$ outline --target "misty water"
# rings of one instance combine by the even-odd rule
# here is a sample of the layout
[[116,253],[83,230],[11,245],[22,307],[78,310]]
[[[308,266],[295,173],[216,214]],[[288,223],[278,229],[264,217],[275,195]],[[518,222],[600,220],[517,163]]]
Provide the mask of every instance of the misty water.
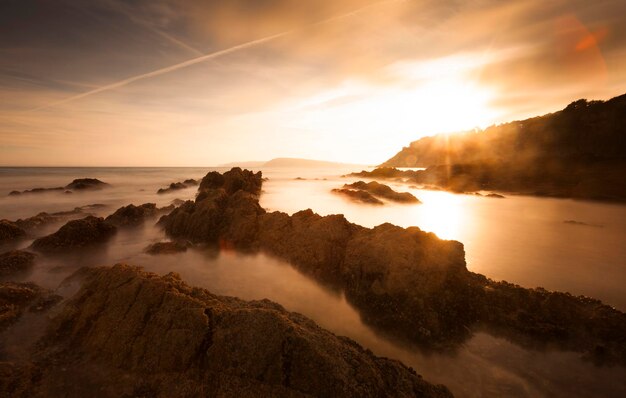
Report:
[[[264,183],[261,204],[264,208],[292,213],[309,208],[320,214],[344,214],[349,221],[368,227],[387,222],[406,227],[417,226],[442,238],[460,240],[465,246],[468,268],[496,280],[505,280],[527,287],[541,287],[595,297],[621,310],[626,308],[626,206],[603,203],[509,195],[504,199],[415,189],[398,182],[388,183],[396,190],[413,192],[423,204],[372,206],[355,204],[329,191],[358,179],[340,177],[354,169],[263,169],[269,180]],[[378,355],[399,359],[432,382],[444,384],[460,397],[626,396],[626,370],[622,367],[597,367],[580,359],[580,354],[558,351],[538,351],[524,349],[503,339],[479,332],[453,354],[427,354],[388,339],[367,327],[340,292],[330,290],[298,272],[287,263],[262,255],[243,255],[232,251],[192,250],[180,254],[151,256],[142,252],[148,244],[166,239],[154,219],[137,228],[121,229],[109,244],[95,251],[50,258],[39,256],[34,269],[22,278],[67,295],[70,290],[61,282],[81,266],[110,265],[123,261],[160,274],[175,271],[189,284],[206,288],[216,294],[236,296],[245,299],[268,299],[280,303],[288,310],[303,313],[336,334],[349,336]],[[151,202],[163,207],[176,199],[193,199],[196,187],[161,195],[156,194],[157,189],[188,178],[200,178],[210,170],[227,170],[203,168],[107,168],[87,169],[65,168],[0,168],[0,218],[14,220],[32,216],[42,211],[54,212],[97,203],[105,205],[91,210],[96,215],[105,216],[124,205]],[[9,197],[4,195],[13,190],[62,186],[80,177],[94,177],[110,183],[111,187],[103,190],[68,194],[56,192]],[[21,343],[34,340],[43,323],[35,317],[26,317],[4,336],[5,352],[19,355]],[[59,228],[59,223],[39,233],[46,234]],[[31,241],[23,241],[18,247],[27,247]]]

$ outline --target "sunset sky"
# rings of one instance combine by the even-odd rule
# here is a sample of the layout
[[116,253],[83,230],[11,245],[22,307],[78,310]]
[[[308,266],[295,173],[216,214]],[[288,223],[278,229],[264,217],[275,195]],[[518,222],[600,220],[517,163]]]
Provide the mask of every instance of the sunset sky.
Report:
[[298,157],[377,165],[420,136],[465,130],[556,111],[577,98],[607,99],[626,92],[626,0],[553,0],[549,1],[359,0],[1,0],[0,5],[0,166],[207,166],[239,160],[265,160],[277,157]]

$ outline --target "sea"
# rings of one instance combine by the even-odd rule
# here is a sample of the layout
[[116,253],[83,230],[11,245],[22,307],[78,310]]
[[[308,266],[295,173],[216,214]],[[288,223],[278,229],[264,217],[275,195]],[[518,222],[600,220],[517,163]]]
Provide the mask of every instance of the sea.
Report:
[[[374,206],[355,203],[330,191],[360,179],[345,174],[361,170],[352,166],[327,168],[260,168],[265,178],[260,203],[266,210],[292,213],[309,208],[322,215],[342,214],[351,222],[369,227],[387,222],[404,227],[415,226],[446,239],[458,240],[464,244],[468,269],[496,280],[503,280],[530,288],[539,287],[593,297],[622,311],[626,310],[626,205],[506,194],[503,198],[420,189],[402,181],[383,182],[398,191],[412,192],[422,204],[392,204]],[[412,367],[428,381],[446,385],[458,397],[626,397],[626,368],[618,366],[599,367],[582,359],[578,353],[524,348],[487,332],[478,332],[455,352],[441,353],[423,352],[377,333],[362,322],[359,314],[339,292],[331,290],[302,274],[286,262],[263,255],[193,250],[178,254],[151,256],[144,252],[145,246],[167,238],[154,219],[137,228],[120,230],[108,245],[95,252],[52,258],[39,256],[32,271],[20,278],[63,293],[68,289],[67,277],[83,266],[106,266],[122,262],[143,267],[148,271],[159,273],[177,272],[188,284],[205,288],[216,294],[234,296],[249,300],[267,298],[280,304],[288,310],[302,313],[333,333],[350,337],[379,356],[397,359]],[[230,168],[201,167],[193,168],[16,168],[0,167],[0,219],[14,220],[29,217],[41,212],[58,212],[95,204],[104,205],[88,209],[91,214],[105,216],[128,204],[156,203],[160,207],[181,200],[194,199],[197,187],[193,187],[165,194],[157,194],[158,189],[189,178],[200,179],[210,171],[225,171]],[[17,325],[0,336],[0,357],[20,356],[40,334],[45,322],[26,315]],[[8,196],[9,192],[35,188],[65,186],[75,178],[99,178],[111,186],[105,189],[67,194],[62,192]],[[61,223],[40,231],[40,236],[57,231]],[[20,246],[27,247],[31,242],[26,240]]]

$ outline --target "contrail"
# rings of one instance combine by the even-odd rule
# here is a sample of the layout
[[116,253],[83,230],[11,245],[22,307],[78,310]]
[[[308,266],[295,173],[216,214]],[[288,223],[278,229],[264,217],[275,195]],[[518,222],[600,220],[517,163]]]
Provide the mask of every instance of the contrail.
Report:
[[[139,75],[134,76],[88,91],[77,95],[71,96],[59,101],[31,109],[25,112],[32,112],[50,108],[106,91],[125,86],[136,81],[150,78],[164,74],[199,63],[244,49],[262,44],[291,34],[304,28],[288,30],[287,31],[247,42],[226,49],[220,50],[190,59],[186,61]],[[370,8],[386,3],[397,2],[406,0],[385,0],[362,7],[348,13],[332,17],[305,26],[310,27],[328,23],[337,20],[349,17]]]

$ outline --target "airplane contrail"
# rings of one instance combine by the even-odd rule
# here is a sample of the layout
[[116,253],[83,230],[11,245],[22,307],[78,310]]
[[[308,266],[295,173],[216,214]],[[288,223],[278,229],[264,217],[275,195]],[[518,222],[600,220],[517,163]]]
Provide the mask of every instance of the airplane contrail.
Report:
[[[166,67],[124,79],[83,93],[68,97],[59,101],[31,109],[25,112],[33,112],[50,108],[106,91],[125,86],[136,81],[154,77],[196,64],[231,53],[261,44],[289,35],[304,28],[294,29],[251,41],[220,50],[200,56]],[[332,17],[310,24],[305,27],[310,27],[328,23],[340,19],[346,18],[361,12],[367,9],[386,3],[398,2],[406,0],[385,0],[362,7],[348,13]]]

